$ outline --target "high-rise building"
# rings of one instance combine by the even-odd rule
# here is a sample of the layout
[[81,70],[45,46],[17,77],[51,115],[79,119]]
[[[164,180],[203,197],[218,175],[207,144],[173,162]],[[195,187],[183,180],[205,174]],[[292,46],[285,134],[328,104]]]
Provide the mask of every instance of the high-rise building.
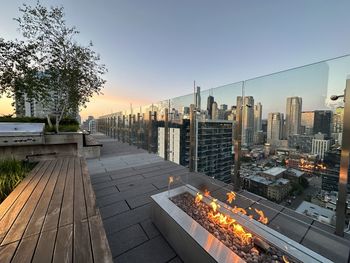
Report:
[[314,134],[318,133],[322,133],[327,135],[327,137],[330,137],[331,133],[331,127],[332,115],[332,111],[326,110],[316,110],[315,112],[314,119],[313,132]]
[[337,107],[333,115],[332,122],[332,133],[342,133],[343,129],[343,125],[344,111],[344,107]]
[[[168,154],[167,159],[175,163],[180,164],[180,152],[181,154],[180,147],[180,128],[169,128],[169,139],[167,148],[168,150]],[[158,155],[163,158],[165,157],[165,147],[164,143],[165,129],[164,127],[158,127]]]
[[237,110],[241,109],[242,129],[242,145],[245,146],[251,146],[254,142],[254,98],[251,96],[245,96],[243,100],[241,96],[237,96]]
[[218,107],[217,102],[214,101],[212,104],[212,108],[211,117],[212,120],[218,120],[219,116],[219,111]]
[[262,104],[260,102],[255,105],[254,106],[254,142],[257,143],[258,143],[259,140],[258,139],[259,136],[258,135],[262,130]]
[[214,97],[210,95],[209,94],[207,101],[207,110],[209,119],[211,119],[212,115],[212,108],[214,101]]
[[315,135],[315,139],[312,140],[312,151],[310,151],[314,154],[316,154],[320,157],[319,158],[323,159],[325,155],[325,152],[329,150],[330,148],[330,140],[325,139],[325,135],[321,133],[319,133]]
[[296,134],[300,134],[301,120],[302,101],[302,97],[288,97],[287,99],[285,121],[285,137],[287,140],[289,136],[292,135]]
[[314,120],[315,112],[313,111],[303,111],[301,114],[301,134],[309,135],[313,135]]
[[232,140],[232,131],[233,121],[215,120],[210,121],[199,121],[197,124],[197,144],[196,157],[197,163],[196,167],[198,172],[202,172],[207,175],[227,183],[231,181],[231,172],[233,163]]
[[267,133],[267,142],[273,144],[277,141],[282,139],[283,135],[283,113],[276,112],[274,113],[270,113],[268,114]]
[[196,107],[200,112],[201,108],[201,99],[200,88],[201,87],[197,86],[196,95]]

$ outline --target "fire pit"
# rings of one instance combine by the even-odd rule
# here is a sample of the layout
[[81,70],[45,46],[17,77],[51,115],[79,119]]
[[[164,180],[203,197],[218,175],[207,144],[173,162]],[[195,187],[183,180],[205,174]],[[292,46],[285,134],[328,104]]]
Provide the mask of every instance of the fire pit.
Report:
[[[152,196],[152,219],[161,232],[183,260],[186,262],[252,262],[250,263],[265,262],[332,262],[327,259],[275,231],[264,225],[267,221],[262,211],[258,210],[256,212],[260,215],[259,222],[246,215],[244,210],[236,207],[233,208],[215,199],[208,195],[203,195],[195,188],[189,185],[186,185]],[[231,192],[232,196],[228,192],[228,199],[232,201],[235,194]]]

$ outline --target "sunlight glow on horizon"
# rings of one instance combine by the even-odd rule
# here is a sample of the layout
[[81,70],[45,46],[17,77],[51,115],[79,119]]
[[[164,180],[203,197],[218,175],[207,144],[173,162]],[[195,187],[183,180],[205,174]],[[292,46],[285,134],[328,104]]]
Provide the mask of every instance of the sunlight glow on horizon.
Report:
[[[141,106],[152,102],[145,99],[133,97],[126,97],[113,95],[106,93],[103,95],[95,96],[91,98],[89,103],[87,103],[86,108],[82,108],[79,113],[83,121],[88,118],[87,117],[91,115],[96,118],[103,115],[131,108],[130,107],[130,103],[132,103],[133,107],[137,106]],[[11,104],[13,99],[2,97],[0,99],[0,116],[5,115],[14,114],[14,109]]]

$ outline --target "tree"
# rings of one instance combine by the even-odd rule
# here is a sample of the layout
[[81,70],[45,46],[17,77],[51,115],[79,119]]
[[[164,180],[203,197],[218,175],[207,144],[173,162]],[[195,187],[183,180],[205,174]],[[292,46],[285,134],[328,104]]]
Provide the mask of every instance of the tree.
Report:
[[[107,71],[105,65],[99,64],[100,58],[92,49],[92,43],[86,46],[79,45],[75,39],[79,33],[76,28],[67,26],[64,17],[64,12],[63,7],[51,7],[49,10],[38,2],[34,7],[25,4],[19,9],[22,14],[22,17],[15,19],[19,24],[19,28],[26,42],[21,42],[15,49],[14,54],[20,53],[20,61],[25,60],[25,69],[19,75],[16,68],[12,79],[3,77],[5,72],[11,72],[11,66],[4,66],[4,69],[0,68],[1,85],[7,93],[19,92],[18,96],[25,94],[30,99],[35,99],[42,104],[48,109],[46,113],[49,125],[52,126],[50,118],[54,116],[56,131],[58,132],[59,124],[63,117],[76,114],[80,107],[85,107],[90,98],[95,94],[99,94],[106,81],[101,77]],[[21,49],[30,50],[26,53],[21,53]],[[19,88],[15,84],[19,81]],[[13,45],[16,42],[8,42]],[[28,88],[22,88],[23,85]]]
[[[12,98],[17,101],[17,106],[20,106],[24,102],[23,99],[25,94],[31,98],[38,98],[42,96],[41,92],[45,89],[40,89],[40,84],[38,71],[33,62],[36,60],[36,56],[35,52],[36,48],[35,44],[26,44],[22,41],[6,41],[0,37],[0,97],[4,95]],[[16,114],[21,114],[19,113],[19,108],[16,108]]]

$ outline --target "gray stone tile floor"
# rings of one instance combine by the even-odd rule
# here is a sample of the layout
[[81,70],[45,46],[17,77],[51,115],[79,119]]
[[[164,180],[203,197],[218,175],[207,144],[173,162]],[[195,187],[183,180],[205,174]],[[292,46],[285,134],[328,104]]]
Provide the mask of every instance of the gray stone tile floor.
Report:
[[[101,151],[101,159],[87,159],[88,167],[96,197],[112,253],[115,262],[157,262],[161,263],[172,262],[182,262],[168,243],[162,236],[150,219],[150,196],[157,193],[167,190],[168,176],[174,176],[175,180],[173,187],[186,182],[203,191],[208,188],[212,196],[222,201],[226,201],[226,194],[233,187],[199,173],[190,173],[187,168],[178,165],[164,160],[156,155],[128,144],[119,142],[100,134],[96,139],[103,144]],[[350,241],[344,238],[339,238],[333,234],[334,229],[295,212],[251,193],[241,190],[235,201],[235,205],[248,209],[248,207],[262,209],[270,220],[268,225],[272,228],[311,249],[336,262],[348,262],[350,247]]]

